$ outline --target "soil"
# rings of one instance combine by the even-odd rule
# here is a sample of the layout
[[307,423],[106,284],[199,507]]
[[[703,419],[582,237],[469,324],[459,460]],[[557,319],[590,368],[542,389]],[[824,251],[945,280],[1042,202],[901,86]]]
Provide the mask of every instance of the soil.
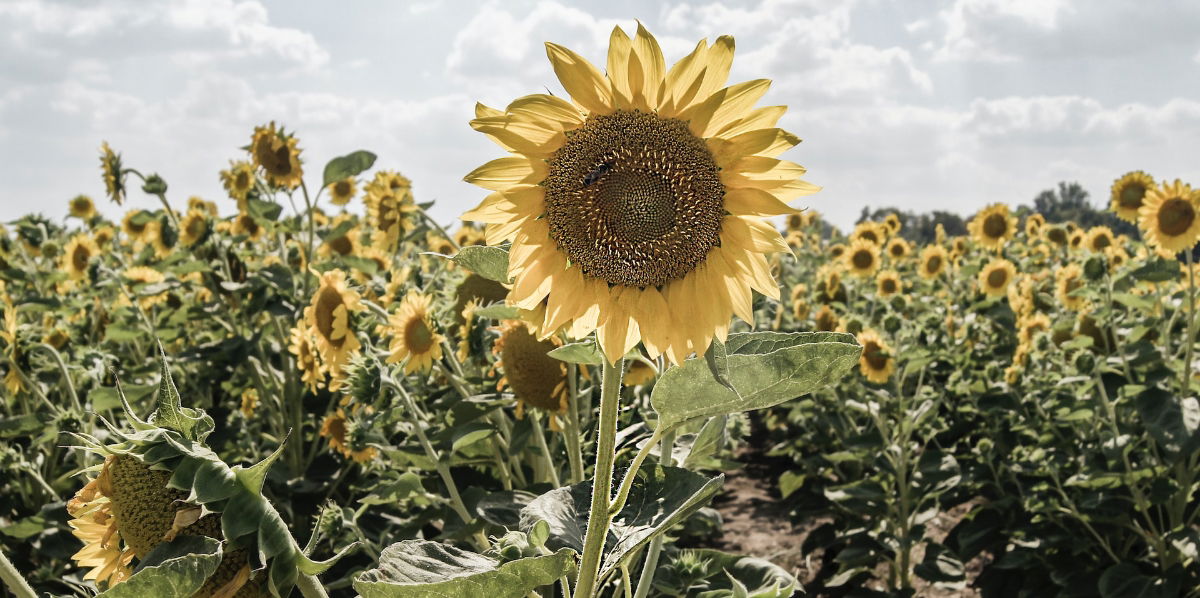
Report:
[[[743,447],[735,457],[742,467],[727,472],[723,491],[712,504],[723,518],[723,533],[713,541],[713,547],[730,552],[764,558],[792,572],[806,588],[821,587],[821,580],[830,578],[835,572],[834,567],[824,566],[824,551],[819,549],[806,554],[801,549],[806,537],[814,530],[833,520],[827,516],[795,522],[789,506],[782,500],[776,482],[780,474],[787,469],[788,460],[765,456],[760,448]],[[982,554],[966,564],[967,583],[965,589],[936,587],[914,575],[915,596],[934,598],[979,598],[979,593],[969,585],[978,576],[989,557]],[[927,524],[926,537],[940,543],[955,525],[977,504],[972,500],[941,513]],[[865,585],[872,590],[885,590],[888,564],[882,563],[875,569],[875,575]],[[924,556],[923,546],[914,549],[913,562],[918,564]],[[811,596],[836,596],[844,594],[847,588],[840,588],[838,594],[816,593]]]

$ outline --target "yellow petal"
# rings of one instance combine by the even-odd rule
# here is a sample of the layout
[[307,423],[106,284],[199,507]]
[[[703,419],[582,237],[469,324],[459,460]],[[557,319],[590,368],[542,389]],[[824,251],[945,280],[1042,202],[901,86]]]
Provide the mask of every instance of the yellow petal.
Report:
[[673,117],[691,106],[693,100],[703,84],[708,49],[706,40],[701,40],[692,52],[675,63],[668,72],[665,79],[666,86],[665,97],[661,99],[660,114],[666,117]]
[[706,54],[706,61],[704,79],[696,97],[702,100],[714,92],[725,86],[733,59],[735,48],[733,36],[720,36]]
[[483,132],[508,151],[518,152],[530,157],[547,157],[564,144],[565,136],[561,130],[548,122],[537,122],[509,115],[474,119],[470,123],[475,130]]
[[575,102],[590,112],[603,114],[611,112],[613,103],[610,83],[590,62],[567,48],[548,42],[546,43],[547,55],[559,80]]
[[656,109],[660,106],[659,97],[660,89],[665,77],[666,70],[664,57],[657,41],[639,21],[637,32],[633,44],[633,53],[637,58],[640,65],[643,77],[643,83],[641,87],[641,94],[648,109]]
[[782,129],[775,128],[751,131],[729,138],[713,138],[706,140],[709,148],[720,168],[728,168],[739,160],[747,156],[756,155],[768,157],[774,157],[778,155],[800,143],[800,139],[794,135]]
[[463,178],[467,182],[494,191],[503,191],[514,185],[521,184],[535,184],[541,182],[548,173],[548,167],[543,160],[531,160],[521,157],[506,157],[493,160],[477,168]]
[[628,109],[631,105],[631,96],[629,74],[629,60],[632,50],[630,39],[624,31],[618,26],[614,26],[610,38],[607,59],[607,74],[612,86],[614,107],[618,109]]
[[786,112],[787,106],[765,106],[754,109],[747,115],[739,120],[730,123],[724,128],[716,133],[719,136],[727,138],[758,129],[775,128],[778,121]]
[[790,247],[775,228],[760,218],[755,217],[730,216],[724,218],[721,226],[722,246],[729,246],[745,248],[760,253],[790,252]]
[[755,104],[770,87],[770,79],[757,79],[736,84],[716,92],[687,112],[680,116],[689,121],[691,132],[700,137],[712,137],[720,130],[748,115]]
[[493,116],[499,116],[503,115],[503,112],[494,108],[489,107],[481,103],[477,102],[475,109],[475,114],[477,118]]
[[793,208],[782,202],[769,192],[760,189],[748,188],[735,188],[726,190],[724,206],[727,211],[735,215],[747,215],[770,216],[796,214],[801,212],[801,210]]
[[507,108],[508,113],[527,118],[539,120],[545,123],[555,123],[558,131],[576,128],[584,123],[584,118],[577,108],[569,102],[561,98],[546,94],[532,94],[514,100]]

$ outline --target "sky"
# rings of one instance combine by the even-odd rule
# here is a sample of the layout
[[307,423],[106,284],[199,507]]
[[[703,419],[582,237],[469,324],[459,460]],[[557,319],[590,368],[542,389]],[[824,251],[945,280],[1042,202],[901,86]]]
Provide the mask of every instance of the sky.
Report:
[[125,208],[104,201],[97,149],[104,140],[122,154],[126,165],[167,179],[169,200],[179,208],[193,195],[218,202],[224,214],[233,211],[216,173],[243,155],[254,126],[274,120],[297,132],[309,185],[316,186],[327,160],[362,148],[378,154],[377,167],[398,170],[413,180],[417,201],[437,200],[433,215],[448,224],[486,194],[461,180],[465,174],[503,151],[467,126],[477,101],[500,108],[522,94],[563,93],[545,57],[544,41],[561,43],[602,66],[610,33],[617,24],[632,34],[638,19],[656,36],[671,64],[702,39],[732,34],[738,46],[729,82],[769,77],[774,85],[759,105],[789,105],[780,125],[805,140],[784,157],[808,167],[806,179],[824,190],[793,205],[815,209],[842,228],[854,222],[862,208],[944,209],[967,215],[992,202],[1025,203],[1060,180],[1079,181],[1097,202],[1106,201],[1112,181],[1131,169],[1200,184],[1200,2],[1100,0],[768,0],[737,2],[569,2],[565,0],[328,2],[251,0],[72,1],[0,0],[0,222],[34,211],[62,220],[71,196],[89,194],[111,218],[130,206],[157,207],[157,201],[134,189]]

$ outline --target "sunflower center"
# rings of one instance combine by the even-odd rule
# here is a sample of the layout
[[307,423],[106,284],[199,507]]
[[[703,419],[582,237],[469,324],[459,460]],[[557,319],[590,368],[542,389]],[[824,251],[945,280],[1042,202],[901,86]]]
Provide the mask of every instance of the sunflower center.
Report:
[[1163,233],[1170,236],[1176,236],[1184,234],[1192,225],[1195,221],[1197,216],[1195,206],[1189,201],[1182,198],[1176,197],[1165,200],[1158,211],[1157,218],[1158,229]]
[[552,237],[562,252],[586,275],[616,285],[635,287],[660,286],[683,277],[704,261],[710,249],[718,245],[721,222],[724,216],[724,190],[715,160],[702,139],[692,134],[685,122],[636,111],[618,111],[612,114],[591,116],[580,129],[568,133],[567,141],[550,160],[549,174],[542,184],[546,190],[546,216]]
[[333,191],[335,195],[340,196],[348,196],[350,193],[350,184],[347,180],[342,180],[335,183]]
[[906,252],[905,248],[901,243],[896,243],[891,246],[891,252],[890,252],[893,257],[903,257]]
[[853,254],[851,259],[855,268],[860,269],[868,269],[874,264],[874,259],[870,252],[865,250],[859,250]]
[[429,351],[433,344],[434,337],[432,332],[425,322],[423,318],[417,317],[413,317],[406,325],[404,331],[405,344],[411,353],[416,354],[423,354]]
[[259,144],[256,149],[256,157],[258,161],[268,173],[277,176],[285,176],[291,174],[290,149],[287,143],[276,137]]
[[1107,247],[1111,246],[1112,240],[1109,236],[1102,234],[1097,236],[1093,239],[1092,246],[1093,250],[1099,251]]
[[926,261],[925,267],[927,272],[935,272],[939,271],[941,267],[942,261],[941,257],[937,255],[934,255],[929,257]]
[[237,173],[235,178],[234,185],[237,190],[241,191],[250,189],[251,184],[249,174],[243,170]]
[[334,327],[335,313],[338,308],[343,306],[343,300],[341,294],[333,287],[322,287],[319,292],[315,312],[315,318],[318,330],[324,339],[336,347],[340,347],[345,340],[345,335],[334,338]]
[[1060,228],[1055,227],[1049,230],[1046,237],[1052,242],[1059,245],[1065,244],[1067,241],[1066,233]]
[[987,277],[987,282],[990,287],[997,288],[1005,286],[1008,279],[1007,271],[1001,268],[997,268],[990,272]]
[[524,325],[517,325],[506,330],[503,336],[500,355],[505,377],[516,396],[529,405],[549,411],[559,411],[562,385],[565,381],[562,363],[546,354],[557,346],[551,341],[538,341]]
[[867,341],[863,349],[863,355],[871,368],[875,370],[882,370],[886,368],[888,358],[882,347],[876,341]]
[[1008,222],[1006,217],[1001,214],[991,214],[984,220],[982,229],[985,235],[990,238],[1000,238],[1007,234],[1008,228]]
[[1130,184],[1123,188],[1120,193],[1118,200],[1120,205],[1125,208],[1136,209],[1142,205],[1144,196],[1146,192],[1146,188],[1138,184]]
[[334,251],[340,255],[344,256],[349,255],[353,252],[353,244],[347,235],[343,235],[327,242],[328,246]]
[[885,294],[890,294],[895,293],[897,289],[895,280],[889,278],[883,280],[881,286],[882,289]]
[[81,244],[76,246],[71,256],[72,264],[73,268],[77,271],[81,271],[85,269],[91,256],[90,251]]

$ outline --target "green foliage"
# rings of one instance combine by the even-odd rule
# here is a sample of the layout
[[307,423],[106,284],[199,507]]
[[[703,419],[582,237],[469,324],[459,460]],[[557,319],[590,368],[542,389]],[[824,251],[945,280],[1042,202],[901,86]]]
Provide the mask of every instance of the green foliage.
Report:
[[523,558],[503,563],[493,558],[430,541],[408,540],[387,547],[380,556],[378,566],[359,575],[354,582],[354,589],[365,598],[443,598],[447,596],[486,596],[490,598],[522,598],[536,588],[554,583],[574,567],[574,557],[570,549],[562,549],[552,554]]

